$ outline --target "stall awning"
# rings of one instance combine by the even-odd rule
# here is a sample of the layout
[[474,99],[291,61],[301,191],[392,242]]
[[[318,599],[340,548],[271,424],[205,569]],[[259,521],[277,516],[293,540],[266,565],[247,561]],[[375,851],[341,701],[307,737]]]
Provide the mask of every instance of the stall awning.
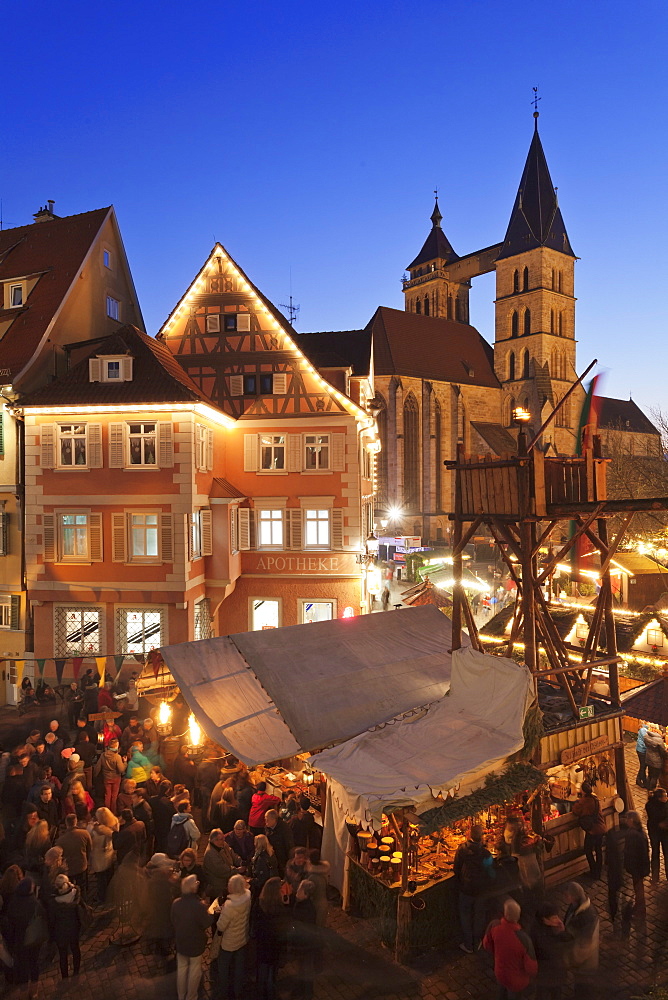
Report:
[[648,721],[663,726],[668,726],[668,678],[663,676],[651,682],[623,693],[621,696],[621,700],[625,715],[644,721]]
[[523,747],[523,719],[534,695],[532,678],[527,668],[507,658],[482,653],[469,648],[453,652],[451,692],[423,712],[361,735],[311,758],[312,763],[337,782],[333,793],[350,815],[361,821],[371,822],[392,807],[409,806],[419,812],[436,806],[434,795],[458,788],[460,794],[465,794],[484,781],[486,775],[502,765],[509,756]]
[[452,631],[449,619],[434,607],[421,607],[359,617],[238,634],[161,648],[162,656],[206,733],[251,766],[349,739],[404,712],[442,699],[450,685]]

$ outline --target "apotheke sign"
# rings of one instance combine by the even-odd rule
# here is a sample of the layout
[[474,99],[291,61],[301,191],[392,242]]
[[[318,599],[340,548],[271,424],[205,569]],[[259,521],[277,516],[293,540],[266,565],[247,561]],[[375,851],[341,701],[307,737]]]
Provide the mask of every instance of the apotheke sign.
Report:
[[272,554],[256,554],[244,553],[243,560],[243,573],[288,574],[322,576],[359,576],[359,569],[356,565],[353,554],[319,555],[296,553],[292,555]]

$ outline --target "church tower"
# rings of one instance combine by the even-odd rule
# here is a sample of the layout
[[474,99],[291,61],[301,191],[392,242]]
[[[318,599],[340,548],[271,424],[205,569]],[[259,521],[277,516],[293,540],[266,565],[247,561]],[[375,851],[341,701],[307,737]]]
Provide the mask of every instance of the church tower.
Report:
[[408,267],[410,278],[402,280],[405,299],[405,311],[445,318],[465,323],[469,322],[469,297],[470,281],[453,278],[449,273],[449,266],[460,259],[453,249],[441,226],[442,219],[437,196],[431,217],[432,228],[417,256]]
[[[537,428],[576,378],[574,267],[575,260],[552,182],[538,131],[538,112],[534,112],[533,137],[503,244],[496,260],[495,339],[494,356],[495,370],[504,390],[503,419],[510,426],[513,407],[522,406],[530,410],[532,427]],[[546,439],[557,452],[574,454],[579,394],[576,399],[570,398],[555,419],[556,427],[551,427]]]

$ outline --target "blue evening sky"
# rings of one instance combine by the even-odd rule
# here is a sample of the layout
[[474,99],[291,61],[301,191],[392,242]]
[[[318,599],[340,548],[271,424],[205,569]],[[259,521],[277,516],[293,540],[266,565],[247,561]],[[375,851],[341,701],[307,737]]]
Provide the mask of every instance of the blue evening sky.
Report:
[[[427,235],[435,185],[439,187],[445,232],[461,255],[502,239],[531,137],[531,87],[540,85],[541,135],[573,248],[580,257],[576,271],[578,357],[580,370],[595,356],[607,371],[604,393],[666,408],[665,239],[668,202],[666,136],[668,8],[664,0],[562,0],[561,4],[505,2],[501,0],[305,3],[116,0],[108,4],[6,0],[3,6],[3,135],[0,180],[4,227],[25,224],[49,197],[63,216],[115,204],[149,333],[155,333],[217,238],[275,304],[288,302],[291,279],[302,331],[362,327],[379,304],[403,308],[399,278]],[[493,280],[478,278],[472,293],[472,321],[490,341],[493,337]]]

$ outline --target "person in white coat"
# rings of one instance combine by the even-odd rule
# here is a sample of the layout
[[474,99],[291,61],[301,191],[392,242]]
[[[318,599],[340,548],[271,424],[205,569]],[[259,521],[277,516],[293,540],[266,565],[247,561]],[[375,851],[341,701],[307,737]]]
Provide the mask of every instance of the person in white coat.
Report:
[[[219,937],[220,947],[218,958],[218,968],[219,1000],[241,1000],[243,990],[247,947],[249,939],[249,929],[251,902],[251,894],[243,877],[237,874],[231,877],[228,884],[228,894],[217,920],[216,933]],[[213,911],[217,904],[215,899],[210,910]]]

